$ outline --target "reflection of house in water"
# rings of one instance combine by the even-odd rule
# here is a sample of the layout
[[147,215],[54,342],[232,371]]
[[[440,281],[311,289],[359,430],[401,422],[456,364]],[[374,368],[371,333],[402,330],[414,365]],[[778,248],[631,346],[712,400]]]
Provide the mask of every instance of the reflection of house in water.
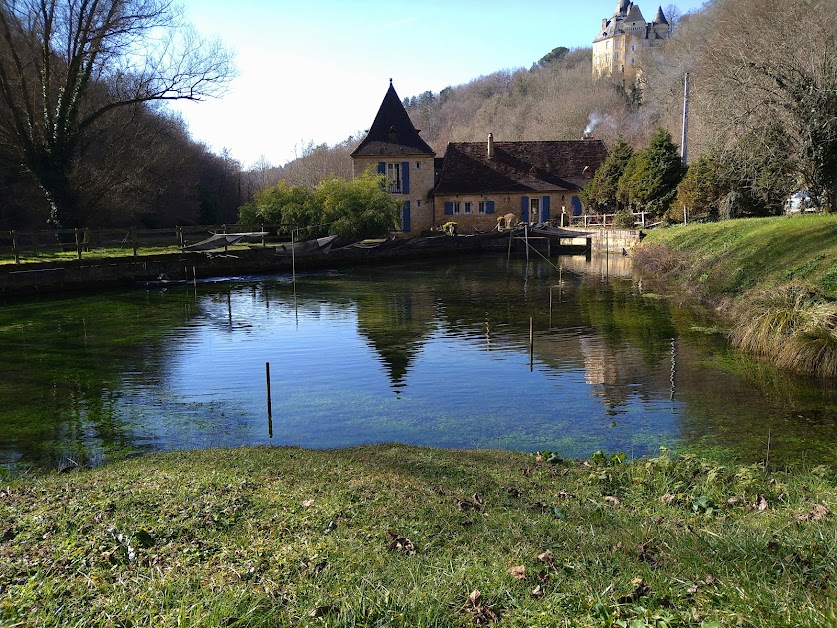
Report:
[[649,364],[642,348],[632,343],[620,348],[608,347],[601,336],[586,336],[580,338],[580,348],[584,358],[584,378],[586,383],[592,387],[591,395],[603,398],[606,406],[612,410],[625,405],[635,391],[640,398],[646,398],[645,391],[666,389],[671,375],[669,365],[671,356],[661,353],[654,364]]
[[411,291],[406,287],[402,291],[368,295],[357,299],[358,332],[368,339],[371,345],[379,355],[384,366],[388,372],[393,388],[397,390],[401,387],[412,362],[421,349],[424,340],[431,328],[434,315],[434,300],[429,292],[422,290]]
[[625,277],[633,277],[633,271],[631,258],[620,253],[613,253],[595,252],[590,255],[589,259],[584,256],[565,256],[561,258],[561,266],[565,269],[581,274],[597,273],[602,276]]

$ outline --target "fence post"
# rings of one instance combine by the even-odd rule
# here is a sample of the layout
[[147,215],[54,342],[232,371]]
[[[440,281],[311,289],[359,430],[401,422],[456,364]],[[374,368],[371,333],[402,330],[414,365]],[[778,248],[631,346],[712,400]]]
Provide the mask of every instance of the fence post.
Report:
[[264,224],[261,224],[261,229],[260,229],[263,235],[262,236],[262,246],[263,248],[266,247],[266,243],[265,234],[264,236],[265,231]]
[[77,259],[80,261],[82,258],[82,247],[79,229],[75,227],[74,231],[75,241],[77,253]]
[[178,226],[176,228],[178,244],[179,247],[182,248],[184,247],[184,239],[183,234],[182,227]]
[[84,235],[83,239],[84,247],[85,252],[90,253],[91,232],[89,228],[84,228]]
[[16,230],[11,231],[12,240],[12,244],[13,252],[15,260],[15,264],[20,264],[20,254],[18,246]]
[[131,227],[132,240],[132,244],[133,256],[136,257],[137,255],[138,247],[137,232],[136,227]]
[[[225,234],[226,236],[227,230],[227,225],[225,224],[222,226],[223,230],[223,234]],[[224,252],[228,251],[228,248],[226,242],[226,238],[225,241]]]

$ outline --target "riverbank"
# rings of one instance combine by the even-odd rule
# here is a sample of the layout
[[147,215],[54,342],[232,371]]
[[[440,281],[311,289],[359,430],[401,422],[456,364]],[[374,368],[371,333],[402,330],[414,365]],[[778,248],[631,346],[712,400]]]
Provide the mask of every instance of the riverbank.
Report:
[[717,310],[731,325],[730,336],[733,343],[745,350],[764,357],[781,367],[826,378],[837,376],[837,215],[820,215],[734,220],[653,230],[634,254],[634,266],[643,273],[680,286]]
[[585,463],[511,452],[436,450],[394,444],[314,452],[291,448],[245,448],[150,455],[97,469],[19,479],[0,487],[0,624],[28,626],[107,625],[266,625],[458,626],[479,624],[553,626],[558,622],[582,626],[775,626],[828,625],[837,619],[835,599],[837,476],[825,467],[791,473],[665,456],[631,462],[598,453]]

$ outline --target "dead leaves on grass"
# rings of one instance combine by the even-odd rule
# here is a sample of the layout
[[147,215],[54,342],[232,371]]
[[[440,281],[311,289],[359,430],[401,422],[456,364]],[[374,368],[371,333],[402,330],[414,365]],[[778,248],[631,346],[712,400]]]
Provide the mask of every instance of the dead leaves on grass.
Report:
[[399,535],[392,530],[386,530],[391,539],[389,545],[389,550],[403,552],[409,555],[416,555],[416,550],[414,544],[409,538]]
[[474,622],[480,625],[486,625],[498,621],[498,615],[488,606],[481,603],[482,598],[481,593],[478,589],[474,589],[468,596],[464,608],[471,616]]
[[801,522],[814,521],[818,521],[830,514],[829,508],[822,504],[815,504],[808,513],[803,513],[797,516],[797,521]]

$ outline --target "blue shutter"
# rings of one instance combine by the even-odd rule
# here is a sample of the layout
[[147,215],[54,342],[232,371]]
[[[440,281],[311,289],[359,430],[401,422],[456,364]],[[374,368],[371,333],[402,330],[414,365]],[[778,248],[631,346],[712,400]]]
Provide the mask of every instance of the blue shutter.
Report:
[[486,202],[486,214],[494,214],[495,212],[495,202],[492,200],[490,200]]
[[453,202],[445,202],[444,205],[444,215],[453,215]]
[[410,191],[409,186],[409,162],[401,162],[402,191],[403,194],[409,194]]
[[521,222],[529,222],[529,197],[524,195],[521,199]]
[[541,211],[542,219],[545,223],[550,220],[550,196],[543,196],[542,199],[542,204]]
[[410,232],[411,230],[410,201],[404,201],[402,209],[402,232]]
[[571,199],[572,215],[577,216],[582,215],[582,205],[579,199],[579,197],[574,195]]
[[386,163],[384,162],[378,162],[378,166],[377,167],[379,176],[380,175],[385,175],[386,173]]

